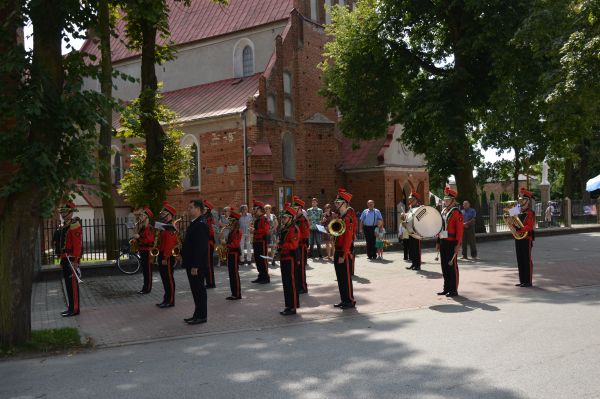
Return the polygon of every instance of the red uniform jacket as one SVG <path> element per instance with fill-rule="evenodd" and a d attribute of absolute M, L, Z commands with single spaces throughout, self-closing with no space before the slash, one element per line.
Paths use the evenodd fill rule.
<path fill-rule="evenodd" d="M 241 229 L 236 229 L 238 230 L 233 230 L 229 233 L 226 244 L 228 253 L 239 253 L 240 249 L 240 245 L 242 236 L 242 232 Z"/>
<path fill-rule="evenodd" d="M 358 225 L 359 227 L 358 220 L 355 210 L 351 207 L 350 206 L 347 210 L 347 214 L 349 214 L 353 223 L 350 226 L 346 225 L 347 230 L 348 228 L 352 229 L 353 233 L 353 238 L 355 241 L 358 231 Z"/>
<path fill-rule="evenodd" d="M 519 214 L 519 218 L 523 224 L 523 228 L 519 229 L 518 232 L 522 232 L 526 231 L 529 233 L 525 239 L 534 240 L 534 236 L 535 218 L 535 213 L 530 209 L 528 209 L 523 212 Z"/>
<path fill-rule="evenodd" d="M 335 243 L 335 250 L 344 253 L 344 258 L 350 253 L 350 249 L 354 238 L 354 228 L 347 226 L 352 226 L 352 216 L 347 212 L 341 217 L 347 227 L 343 234 L 337 237 Z"/>
<path fill-rule="evenodd" d="M 213 245 L 215 241 L 214 225 L 213 227 L 214 221 L 214 220 L 211 214 L 209 214 L 209 215 L 205 217 L 205 221 L 208 226 L 209 232 L 209 241 L 212 241 Z"/>
<path fill-rule="evenodd" d="M 177 235 L 176 231 L 170 231 L 164 230 L 160 232 L 159 253 L 164 257 L 169 257 L 173 255 L 173 250 L 177 245 Z"/>
<path fill-rule="evenodd" d="M 297 227 L 292 224 L 287 230 L 283 230 L 280 236 L 280 240 L 278 246 L 279 251 L 281 260 L 288 260 L 293 258 L 296 250 L 299 245 L 299 231 Z"/>
<path fill-rule="evenodd" d="M 139 234 L 140 236 L 138 240 L 139 245 L 139 249 L 142 250 L 146 251 L 150 250 L 154 243 L 154 233 L 152 228 L 150 225 L 146 225 L 148 226 L 143 227 Z"/>
<path fill-rule="evenodd" d="M 254 225 L 253 242 L 260 242 L 265 241 L 266 237 L 270 232 L 270 227 L 269 222 L 266 216 L 262 215 L 254 221 Z"/>
<path fill-rule="evenodd" d="M 457 241 L 457 245 L 461 244 L 463 235 L 464 227 L 464 222 L 463 215 L 457 207 L 452 207 L 448 212 L 442 211 L 442 217 L 444 221 L 446 229 L 448 233 L 448 237 L 442 239 L 450 241 Z"/>
<path fill-rule="evenodd" d="M 79 262 L 82 254 L 82 229 L 81 224 L 77 221 L 73 221 L 69 226 L 66 236 L 64 249 L 61 255 L 61 258 L 64 258 L 68 256 L 74 258 L 74 260 L 77 264 Z"/>
<path fill-rule="evenodd" d="M 310 225 L 306 217 L 305 217 L 301 215 L 296 221 L 297 226 L 299 231 L 299 239 L 302 243 L 306 244 L 308 241 L 310 234 Z"/>

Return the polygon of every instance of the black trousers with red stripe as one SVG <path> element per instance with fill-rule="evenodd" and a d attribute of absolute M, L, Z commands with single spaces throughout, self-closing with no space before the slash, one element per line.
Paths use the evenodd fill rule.
<path fill-rule="evenodd" d="M 409 258 L 412 263 L 412 267 L 421 269 L 421 241 L 409 235 Z"/>
<path fill-rule="evenodd" d="M 260 256 L 262 255 L 266 256 L 267 252 L 267 241 L 259 241 L 253 243 L 253 248 L 255 261 L 257 270 L 259 274 L 258 278 L 262 280 L 269 280 L 268 267 L 265 259 Z"/>
<path fill-rule="evenodd" d="M 353 285 L 351 277 L 351 269 L 350 260 L 348 256 L 340 265 L 340 260 L 343 259 L 344 253 L 336 250 L 334 254 L 334 263 L 335 269 L 341 301 L 345 303 L 350 303 L 354 304 L 355 302 L 353 295 Z"/>
<path fill-rule="evenodd" d="M 208 269 L 206 275 L 206 285 L 209 287 L 213 287 L 215 286 L 214 263 L 214 255 L 215 245 L 214 241 L 209 241 L 208 246 Z"/>
<path fill-rule="evenodd" d="M 163 303 L 174 305 L 175 285 L 173 266 L 176 259 L 172 256 L 166 258 L 166 264 L 163 265 L 163 254 L 158 256 L 159 269 L 161 278 L 163 285 L 164 290 Z"/>
<path fill-rule="evenodd" d="M 239 262 L 240 254 L 238 250 L 233 252 L 227 252 L 227 262 L 228 268 L 231 293 L 233 297 L 241 298 L 241 285 L 239 273 Z"/>
<path fill-rule="evenodd" d="M 151 292 L 152 286 L 152 265 L 150 262 L 149 250 L 140 250 L 139 255 L 140 253 L 140 259 L 143 277 L 143 284 L 142 291 Z"/>
<path fill-rule="evenodd" d="M 299 293 L 296 282 L 296 265 L 297 263 L 295 257 L 291 256 L 283 256 L 280 260 L 280 266 L 283 286 L 285 305 L 286 308 L 295 309 L 300 307 Z"/>
<path fill-rule="evenodd" d="M 63 276 L 67 293 L 68 311 L 74 313 L 80 313 L 79 300 L 79 284 L 76 276 L 67 259 L 63 258 L 61 261 Z"/>
<path fill-rule="evenodd" d="M 297 290 L 300 292 L 307 292 L 306 271 L 307 254 L 308 248 L 307 244 L 304 240 L 303 242 L 301 242 L 296 250 L 296 254 L 295 259 L 296 265 L 295 269 L 296 283 Z"/>
<path fill-rule="evenodd" d="M 519 279 L 521 284 L 532 284 L 532 272 L 533 266 L 531 256 L 532 244 L 533 246 L 532 240 L 526 239 L 520 240 L 515 240 L 516 255 L 517 259 L 519 274 Z"/>
<path fill-rule="evenodd" d="M 443 291 L 450 292 L 457 292 L 459 283 L 459 272 L 457 260 L 457 257 L 454 257 L 454 251 L 458 241 L 441 239 L 440 242 L 440 259 L 444 282 Z"/>

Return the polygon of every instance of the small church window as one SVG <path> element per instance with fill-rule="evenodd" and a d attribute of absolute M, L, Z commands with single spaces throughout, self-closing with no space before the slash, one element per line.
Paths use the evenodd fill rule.
<path fill-rule="evenodd" d="M 252 75 L 254 72 L 254 61 L 253 52 L 252 48 L 248 45 L 246 46 L 245 46 L 242 53 L 243 75 L 244 77 Z"/>

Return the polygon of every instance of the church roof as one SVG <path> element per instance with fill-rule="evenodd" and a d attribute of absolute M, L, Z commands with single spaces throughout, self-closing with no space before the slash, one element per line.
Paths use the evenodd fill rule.
<path fill-rule="evenodd" d="M 395 127 L 393 125 L 388 128 L 386 135 L 380 138 L 369 140 L 363 140 L 358 143 L 358 148 L 353 149 L 353 140 L 346 138 L 342 138 L 342 162 L 341 169 L 344 170 L 369 168 L 378 166 L 384 164 L 383 153 L 390 143 L 392 139 Z"/>
<path fill-rule="evenodd" d="M 293 8 L 293 0 L 231 0 L 228 6 L 217 5 L 210 0 L 192 0 L 189 7 L 173 0 L 167 0 L 169 11 L 169 23 L 171 34 L 170 40 L 177 46 L 252 28 L 287 19 Z M 140 53 L 135 53 L 128 50 L 123 42 L 126 22 L 122 18 L 117 23 L 116 30 L 119 34 L 120 38 L 111 37 L 112 60 L 115 62 L 136 56 Z M 81 51 L 90 53 L 99 58 L 101 53 L 93 40 L 88 39 L 82 46 Z"/>
<path fill-rule="evenodd" d="M 258 83 L 261 73 L 243 78 L 233 78 L 162 93 L 163 103 L 170 110 L 176 113 L 178 123 L 195 121 L 201 119 L 206 119 L 241 113 L 246 107 L 248 99 L 258 94 Z M 118 130 L 120 126 L 118 113 L 113 118 L 113 126 Z"/>

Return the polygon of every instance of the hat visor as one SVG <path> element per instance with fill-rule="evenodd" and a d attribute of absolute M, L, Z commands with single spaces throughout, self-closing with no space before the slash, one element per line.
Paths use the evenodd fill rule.
<path fill-rule="evenodd" d="M 443 198 L 443 200 L 448 200 L 452 199 L 452 200 L 456 198 L 448 195 L 445 195 Z"/>

